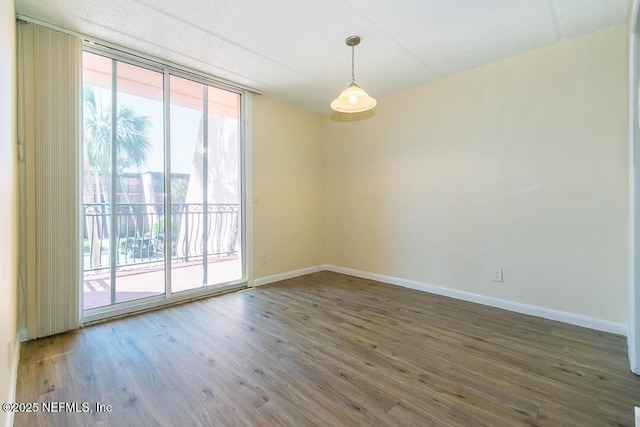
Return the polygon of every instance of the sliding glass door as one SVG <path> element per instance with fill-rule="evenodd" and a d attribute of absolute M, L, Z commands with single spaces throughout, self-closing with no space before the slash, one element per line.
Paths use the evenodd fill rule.
<path fill-rule="evenodd" d="M 176 298 L 193 296 L 244 284 L 242 244 L 242 188 L 240 110 L 241 94 L 217 88 L 198 78 L 174 74 L 169 70 L 132 62 L 85 50 L 83 57 L 83 119 L 84 129 L 83 152 L 83 292 L 85 316 L 106 317 L 112 309 L 118 314 L 143 303 L 161 304 Z"/>

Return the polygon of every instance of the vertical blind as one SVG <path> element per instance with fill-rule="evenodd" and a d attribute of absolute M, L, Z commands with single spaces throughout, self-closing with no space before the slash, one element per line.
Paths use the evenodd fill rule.
<path fill-rule="evenodd" d="M 25 64 L 30 64 L 33 70 L 24 80 L 25 92 L 33 94 L 24 100 L 25 123 L 32 123 L 32 128 L 26 131 L 26 144 L 32 144 L 32 148 L 27 150 L 27 163 L 33 162 L 33 176 L 27 177 L 27 183 L 31 180 L 33 189 L 32 214 L 34 221 L 26 227 L 32 226 L 34 248 L 29 251 L 33 255 L 27 259 L 28 268 L 35 270 L 34 278 L 35 283 L 28 287 L 27 300 L 32 300 L 35 314 L 29 316 L 35 324 L 35 338 L 51 335 L 78 328 L 80 321 L 79 286 L 80 282 L 79 231 L 79 212 L 77 200 L 79 178 L 81 77 L 82 44 L 80 38 L 34 24 L 21 24 L 19 33 L 21 50 Z"/>

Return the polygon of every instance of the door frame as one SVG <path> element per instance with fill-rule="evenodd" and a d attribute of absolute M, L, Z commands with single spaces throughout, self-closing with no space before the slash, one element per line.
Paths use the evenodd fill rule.
<path fill-rule="evenodd" d="M 638 115 L 639 109 L 640 53 L 640 18 L 639 14 L 640 0 L 631 0 L 629 11 L 629 34 L 628 43 L 629 73 L 628 88 L 629 94 L 628 98 L 629 104 L 629 138 L 629 325 L 627 338 L 630 369 L 635 375 L 640 375 L 640 257 L 636 256 L 636 251 L 640 246 L 640 174 L 637 170 L 637 166 L 640 166 L 640 131 Z"/>

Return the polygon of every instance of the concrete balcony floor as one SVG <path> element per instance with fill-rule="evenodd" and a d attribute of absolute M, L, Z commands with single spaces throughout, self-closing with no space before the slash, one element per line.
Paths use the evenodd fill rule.
<path fill-rule="evenodd" d="M 116 303 L 124 302 L 165 293 L 165 270 L 163 262 L 158 262 L 138 265 L 134 264 L 118 267 L 115 280 L 116 292 Z M 109 305 L 111 297 L 110 275 L 108 270 L 85 272 L 83 283 L 83 304 L 85 310 Z M 194 261 L 174 261 L 171 266 L 171 284 L 173 293 L 199 288 L 203 286 L 203 263 L 201 259 Z M 229 257 L 210 257 L 207 264 L 208 286 L 214 287 L 219 286 L 242 277 L 241 259 L 237 256 Z"/>

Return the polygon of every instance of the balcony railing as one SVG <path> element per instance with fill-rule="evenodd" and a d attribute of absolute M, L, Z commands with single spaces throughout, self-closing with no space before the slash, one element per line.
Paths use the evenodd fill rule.
<path fill-rule="evenodd" d="M 116 266 L 121 266 L 159 262 L 164 259 L 166 250 L 170 248 L 172 260 L 192 261 L 204 257 L 222 257 L 236 254 L 238 242 L 239 208 L 237 204 L 184 204 L 172 204 L 170 218 L 173 237 L 169 243 L 165 237 L 165 217 L 163 204 L 124 203 L 116 204 L 115 234 L 111 232 L 111 206 L 107 204 L 83 204 L 83 210 L 85 218 L 84 243 L 84 271 L 107 269 L 110 265 L 110 236 L 117 236 Z"/>

